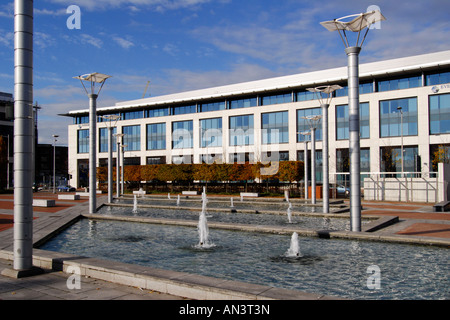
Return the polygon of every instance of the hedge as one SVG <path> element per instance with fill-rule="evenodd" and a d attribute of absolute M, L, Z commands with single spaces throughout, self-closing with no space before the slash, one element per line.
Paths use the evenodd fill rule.
<path fill-rule="evenodd" d="M 130 182 L 151 181 L 158 181 L 165 182 L 169 181 L 176 182 L 209 181 L 246 181 L 258 179 L 264 180 L 269 179 L 275 179 L 292 182 L 302 180 L 304 176 L 304 167 L 302 161 L 285 161 L 281 162 L 272 162 L 269 166 L 261 163 L 252 164 L 248 163 L 242 164 L 171 164 L 149 165 L 141 165 L 125 166 L 124 175 L 124 180 Z M 107 180 L 107 167 L 101 167 L 97 169 L 97 179 L 102 182 Z M 114 172 L 113 180 L 116 176 Z"/>

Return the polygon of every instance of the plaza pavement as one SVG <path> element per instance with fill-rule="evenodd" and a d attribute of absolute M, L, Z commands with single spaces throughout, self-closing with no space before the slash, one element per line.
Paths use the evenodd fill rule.
<path fill-rule="evenodd" d="M 108 262 L 92 258 L 78 257 L 35 249 L 33 249 L 33 264 L 44 272 L 33 276 L 18 278 L 6 276 L 7 272 L 0 275 L 0 300 L 172 300 L 193 299 L 284 299 L 321 300 L 338 298 L 249 284 L 233 281 L 223 280 L 175 272 Z M 350 237 L 374 239 L 378 237 L 391 241 L 396 241 L 435 245 L 450 247 L 450 213 L 434 213 L 431 204 L 415 203 L 363 202 L 362 217 L 398 217 L 398 222 L 374 232 L 363 232 L 355 234 L 346 231 L 345 236 Z M 34 244 L 42 243 L 60 228 L 70 224 L 88 210 L 88 197 L 83 197 L 79 200 L 58 200 L 56 194 L 41 192 L 33 194 L 36 199 L 55 199 L 56 207 L 46 208 L 34 207 Z M 12 270 L 13 214 L 13 195 L 0 195 L 0 271 Z M 69 266 L 78 266 L 83 270 L 81 279 L 81 289 L 69 289 L 67 283 L 70 274 L 66 273 Z M 100 194 L 97 201 L 99 206 L 106 201 L 106 196 Z M 336 231 L 336 236 L 342 235 Z"/>

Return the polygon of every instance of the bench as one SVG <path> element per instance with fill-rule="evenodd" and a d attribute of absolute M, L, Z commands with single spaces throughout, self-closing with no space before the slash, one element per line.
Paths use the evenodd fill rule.
<path fill-rule="evenodd" d="M 61 194 L 59 195 L 58 196 L 58 200 L 80 200 L 80 195 L 76 194 L 70 194 L 64 195 L 66 194 Z"/>
<path fill-rule="evenodd" d="M 241 198 L 244 197 L 259 197 L 259 193 L 255 193 L 241 192 L 240 194 Z"/>
<path fill-rule="evenodd" d="M 33 206 L 38 207 L 55 207 L 55 200 L 36 199 L 33 199 Z"/>
<path fill-rule="evenodd" d="M 182 195 L 190 196 L 191 194 L 191 196 L 194 195 L 198 195 L 198 191 L 182 191 Z"/>
<path fill-rule="evenodd" d="M 433 207 L 433 212 L 445 212 L 450 210 L 450 201 L 444 201 L 442 202 L 436 203 Z"/>
<path fill-rule="evenodd" d="M 145 195 L 146 193 L 146 191 L 140 190 L 138 191 L 133 191 L 133 194 L 136 195 Z"/>
<path fill-rule="evenodd" d="M 90 196 L 89 192 L 76 192 L 76 195 L 80 196 L 84 196 L 89 197 Z"/>

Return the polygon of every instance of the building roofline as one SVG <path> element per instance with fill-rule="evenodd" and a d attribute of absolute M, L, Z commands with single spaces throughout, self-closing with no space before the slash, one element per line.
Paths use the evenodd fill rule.
<path fill-rule="evenodd" d="M 319 85 L 332 84 L 347 81 L 348 77 L 347 71 L 347 67 L 339 67 L 330 69 L 252 81 L 177 93 L 148 98 L 118 102 L 114 106 L 99 108 L 98 111 L 111 111 L 143 107 L 192 102 L 196 101 L 254 94 L 268 92 L 278 90 L 286 90 L 304 87 L 313 87 Z M 377 78 L 422 70 L 427 70 L 438 69 L 445 66 L 450 66 L 450 51 L 445 51 L 406 57 L 361 64 L 359 68 L 361 80 Z M 64 116 L 74 116 L 78 114 L 84 114 L 88 113 L 88 109 L 71 111 L 67 114 L 61 114 Z"/>

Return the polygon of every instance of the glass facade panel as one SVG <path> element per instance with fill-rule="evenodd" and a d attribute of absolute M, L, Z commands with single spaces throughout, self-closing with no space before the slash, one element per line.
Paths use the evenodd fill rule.
<path fill-rule="evenodd" d="M 418 121 L 417 98 L 406 98 L 404 99 L 381 101 L 380 104 L 380 137 L 390 137 L 401 136 L 401 122 L 403 121 L 403 136 L 413 136 L 418 134 Z M 403 120 L 400 110 L 397 108 L 401 108 L 403 115 Z"/>
<path fill-rule="evenodd" d="M 214 118 L 212 119 L 208 119 L 200 120 L 201 136 L 201 148 L 214 147 L 222 147 L 222 118 Z"/>
<path fill-rule="evenodd" d="M 359 88 L 359 93 L 362 94 L 373 93 L 373 82 L 371 81 L 372 82 L 360 83 Z M 348 86 L 342 86 L 342 89 L 340 89 L 335 91 L 335 97 L 341 97 L 348 96 Z"/>
<path fill-rule="evenodd" d="M 262 114 L 262 143 L 264 144 L 289 143 L 289 128 L 288 124 L 289 120 L 287 111 L 281 112 L 268 113 Z"/>
<path fill-rule="evenodd" d="M 253 145 L 254 143 L 254 115 L 244 115 L 242 116 L 235 116 L 229 118 L 230 124 L 229 122 L 230 134 L 230 146 L 234 146 Z"/>
<path fill-rule="evenodd" d="M 148 124 L 147 127 L 147 150 L 162 150 L 166 149 L 166 124 L 164 123 L 160 123 L 156 124 Z"/>
<path fill-rule="evenodd" d="M 322 111 L 321 108 L 313 108 L 311 109 L 307 109 L 297 110 L 297 142 L 304 142 L 305 140 L 305 136 L 299 133 L 302 133 L 300 132 L 310 131 L 310 126 L 307 120 L 302 118 L 304 117 L 320 115 L 322 115 Z M 320 119 L 317 124 L 315 138 L 316 141 L 321 141 L 322 139 L 322 119 Z M 308 137 L 307 140 L 310 141 L 310 137 Z"/>
<path fill-rule="evenodd" d="M 262 97 L 262 105 L 269 105 L 276 104 L 289 103 L 293 102 L 292 99 L 292 94 L 290 93 L 285 93 L 287 94 L 282 94 L 266 96 Z"/>
<path fill-rule="evenodd" d="M 422 86 L 422 76 L 415 76 L 413 77 L 408 77 L 395 79 L 391 79 L 378 82 L 378 92 L 382 92 L 386 91 L 397 90 L 403 89 L 414 88 Z"/>
<path fill-rule="evenodd" d="M 193 120 L 186 121 L 174 122 L 172 124 L 172 148 L 175 149 L 193 148 L 193 122 Z"/>
<path fill-rule="evenodd" d="M 429 86 L 443 84 L 450 83 L 450 72 L 440 72 L 442 73 L 438 73 L 427 75 L 426 78 L 426 85 Z"/>
<path fill-rule="evenodd" d="M 340 105 L 336 107 L 336 134 L 337 140 L 342 140 L 349 139 L 349 110 L 348 105 Z M 370 116 L 369 103 L 360 103 L 360 138 L 370 138 Z"/>
<path fill-rule="evenodd" d="M 181 106 L 173 107 L 172 110 L 172 115 L 179 115 L 183 114 L 196 113 L 196 105 L 189 105 L 187 106 Z"/>
<path fill-rule="evenodd" d="M 397 147 L 390 146 L 386 147 L 381 147 L 381 172 L 401 172 L 402 165 L 401 148 L 400 146 Z M 404 146 L 404 172 L 416 172 L 420 171 L 420 159 L 418 156 L 418 146 Z M 394 175 L 391 177 L 400 177 L 400 175 Z M 386 177 L 390 177 L 388 174 Z"/>
<path fill-rule="evenodd" d="M 167 107 L 163 108 L 161 108 L 155 109 L 145 110 L 145 117 L 149 118 L 156 117 L 168 116 L 169 114 L 169 108 Z"/>
<path fill-rule="evenodd" d="M 217 111 L 221 110 L 225 110 L 225 101 L 219 101 L 221 102 L 205 103 L 200 105 L 200 112 Z"/>
<path fill-rule="evenodd" d="M 99 152 L 108 152 L 108 128 L 100 128 L 99 133 Z M 115 127 L 113 128 L 112 145 L 112 151 L 116 153 L 117 147 L 117 138 L 113 135 L 117 133 L 117 128 Z"/>
<path fill-rule="evenodd" d="M 434 95 L 429 97 L 429 112 L 430 130 L 430 134 L 450 133 L 450 94 L 445 94 L 441 95 Z"/>
<path fill-rule="evenodd" d="M 89 130 L 78 130 L 78 148 L 77 146 L 78 153 L 89 153 Z"/>
<path fill-rule="evenodd" d="M 237 109 L 242 108 L 253 107 L 257 106 L 257 98 L 255 97 L 253 98 L 243 99 L 233 100 L 229 101 L 229 109 Z"/>
<path fill-rule="evenodd" d="M 130 120 L 143 118 L 143 110 L 139 110 L 135 111 L 131 111 L 123 112 L 121 115 L 121 120 Z"/>
<path fill-rule="evenodd" d="M 123 139 L 123 144 L 127 146 L 124 151 L 140 151 L 141 147 L 140 143 L 141 139 L 141 129 L 140 125 L 135 125 L 137 126 L 124 126 L 122 129 L 122 133 L 124 134 Z"/>

